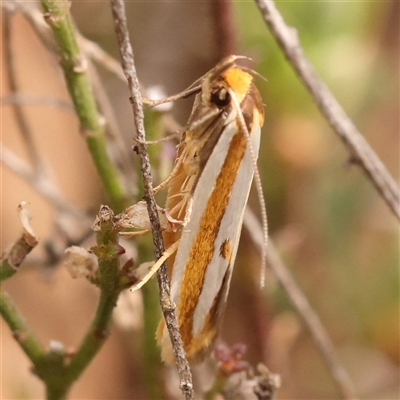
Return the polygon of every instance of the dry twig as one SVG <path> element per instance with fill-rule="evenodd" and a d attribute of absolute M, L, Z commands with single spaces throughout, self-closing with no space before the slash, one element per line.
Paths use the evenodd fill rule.
<path fill-rule="evenodd" d="M 111 4 L 119 47 L 122 65 L 124 73 L 128 81 L 129 90 L 131 95 L 131 101 L 137 133 L 137 147 L 141 162 L 141 168 L 144 185 L 144 198 L 146 201 L 152 228 L 153 241 L 155 248 L 155 255 L 158 260 L 164 252 L 164 248 L 157 208 L 154 196 L 150 166 L 146 145 L 144 143 L 145 139 L 144 120 L 142 97 L 140 91 L 134 60 L 133 51 L 130 43 L 125 12 L 125 7 L 122 0 L 111 0 Z M 188 362 L 186 358 L 176 320 L 175 307 L 170 297 L 170 286 L 165 264 L 158 271 L 158 279 L 162 309 L 175 354 L 178 371 L 180 379 L 180 387 L 187 399 L 193 398 L 193 391 L 192 378 Z"/>
<path fill-rule="evenodd" d="M 302 319 L 309 330 L 314 341 L 321 353 L 339 389 L 345 399 L 352 400 L 356 399 L 355 391 L 352 383 L 347 373 L 339 361 L 335 353 L 334 347 L 327 332 L 317 314 L 312 308 L 307 299 L 290 274 L 287 268 L 281 259 L 270 240 L 267 251 L 267 261 L 271 269 L 286 293 L 291 303 Z M 247 207 L 244 222 L 251 238 L 257 246 L 261 246 L 263 242 L 263 232 L 259 222 L 255 215 Z"/>
<path fill-rule="evenodd" d="M 105 52 L 99 45 L 85 38 L 77 32 L 75 32 L 84 53 L 88 58 L 88 67 L 90 74 L 92 84 L 100 110 L 103 112 L 107 126 L 106 134 L 108 138 L 108 145 L 114 164 L 119 168 L 121 178 L 124 182 L 124 189 L 127 190 L 126 180 L 131 180 L 130 174 L 131 168 L 130 159 L 121 135 L 114 113 L 105 93 L 105 90 L 96 70 L 92 64 L 92 60 L 96 62 L 114 75 L 121 81 L 126 82 L 121 66 L 118 61 Z M 28 22 L 46 48 L 52 53 L 57 54 L 58 50 L 51 30 L 44 20 L 43 15 L 35 3 L 28 3 L 14 0 L 7 6 L 3 6 L 6 10 L 10 8 L 21 13 Z M 65 104 L 56 100 L 41 98 L 30 98 L 25 95 L 19 96 L 14 100 L 34 102 L 40 101 L 47 105 L 65 107 Z"/>
<path fill-rule="evenodd" d="M 22 178 L 33 188 L 44 197 L 60 212 L 64 212 L 81 219 L 86 218 L 84 213 L 66 200 L 59 192 L 58 188 L 42 173 L 35 173 L 29 165 L 7 148 L 3 146 L 0 157 L 0 161 L 11 170 L 17 174 Z"/>
<path fill-rule="evenodd" d="M 25 207 L 27 203 L 21 202 L 18 206 L 18 211 L 21 223 L 23 228 L 23 232 L 20 238 L 2 254 L 0 270 L 0 282 L 12 276 L 18 269 L 29 253 L 36 247 L 39 242 L 37 237 L 33 231 L 30 224 L 30 217 L 28 212 Z"/>
<path fill-rule="evenodd" d="M 107 144 L 110 152 L 110 156 L 120 172 L 120 175 L 124 185 L 125 189 L 129 195 L 137 195 L 136 190 L 137 185 L 133 184 L 137 180 L 136 173 L 133 177 L 132 161 L 133 157 L 129 147 L 124 141 L 123 135 L 119 127 L 115 113 L 110 100 L 107 95 L 104 85 L 91 59 L 89 57 L 88 62 L 90 74 L 94 92 L 100 111 L 104 117 L 106 122 L 106 130 Z M 89 42 L 80 36 L 80 41 L 84 43 Z M 82 48 L 86 52 L 88 48 L 86 44 Z M 122 75 L 121 66 L 120 71 Z"/>
<path fill-rule="evenodd" d="M 5 53 L 4 59 L 6 64 L 6 70 L 9 72 L 4 76 L 8 77 L 8 82 L 10 89 L 10 91 L 14 93 L 19 92 L 18 81 L 15 72 L 16 71 L 12 47 L 12 42 L 11 19 L 14 13 L 9 8 L 5 7 L 4 10 L 4 14 L 5 18 L 3 20 L 4 53 Z M 19 103 L 14 103 L 12 107 L 14 112 L 16 122 L 23 137 L 29 157 L 35 171 L 40 174 L 43 170 L 43 166 L 39 151 L 36 145 L 29 125 L 24 116 L 23 110 Z"/>
<path fill-rule="evenodd" d="M 272 34 L 281 48 L 290 64 L 294 69 L 305 86 L 310 93 L 321 112 L 325 117 L 332 128 L 339 136 L 350 152 L 351 161 L 356 163 L 361 167 L 397 218 L 400 220 L 400 194 L 398 186 L 381 161 L 358 130 L 323 82 L 319 77 L 311 64 L 307 59 L 299 42 L 296 30 L 287 26 L 272 0 L 255 0 Z"/>
<path fill-rule="evenodd" d="M 18 92 L 14 92 L 1 97 L 2 106 L 11 105 L 38 105 L 57 108 L 58 109 L 62 109 L 74 113 L 74 109 L 72 103 L 52 97 L 48 96 L 33 95 L 28 93 Z"/>

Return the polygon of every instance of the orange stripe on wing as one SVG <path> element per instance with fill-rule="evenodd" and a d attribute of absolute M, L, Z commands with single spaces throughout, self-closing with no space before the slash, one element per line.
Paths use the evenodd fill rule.
<path fill-rule="evenodd" d="M 214 243 L 219 231 L 219 228 L 227 206 L 234 182 L 247 145 L 246 139 L 242 133 L 238 133 L 232 139 L 228 153 L 216 182 L 214 189 L 208 200 L 206 208 L 200 221 L 200 225 L 189 254 L 188 262 L 185 268 L 179 296 L 178 311 L 179 309 L 178 322 L 183 342 L 188 357 L 190 357 L 192 351 L 200 345 L 195 343 L 192 336 L 193 324 L 193 316 L 203 286 L 206 270 L 212 259 L 214 252 Z"/>

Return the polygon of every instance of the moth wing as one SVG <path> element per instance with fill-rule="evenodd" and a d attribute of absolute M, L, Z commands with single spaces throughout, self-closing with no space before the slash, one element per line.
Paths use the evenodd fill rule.
<path fill-rule="evenodd" d="M 199 335 L 203 330 L 206 324 L 210 319 L 210 311 L 220 312 L 219 308 L 220 304 L 214 305 L 214 299 L 218 298 L 218 302 L 224 304 L 228 292 L 232 270 L 238 246 L 243 218 L 244 210 L 250 190 L 254 168 L 254 162 L 251 156 L 248 142 L 246 149 L 237 172 L 228 203 L 221 221 L 214 245 L 213 257 L 207 268 L 204 279 L 204 283 L 193 316 L 193 337 Z M 204 167 L 193 194 L 193 201 L 192 206 L 193 212 L 188 223 L 183 230 L 177 254 L 175 259 L 171 282 L 171 294 L 174 301 L 178 306 L 178 320 L 179 316 L 180 289 L 184 272 L 191 249 L 199 230 L 200 221 L 207 206 L 207 201 L 214 188 L 215 183 L 223 165 L 233 137 L 238 131 L 236 119 L 227 125 L 211 153 L 209 158 Z M 250 141 L 254 154 L 258 154 L 260 135 L 260 129 L 257 125 L 253 130 Z M 219 296 L 221 289 L 225 294 Z"/>
<path fill-rule="evenodd" d="M 206 273 L 203 287 L 196 310 L 195 309 L 193 331 L 194 335 L 199 334 L 205 325 L 207 317 L 212 309 L 214 300 L 222 289 L 223 295 L 218 296 L 218 300 L 221 304 L 216 306 L 215 312 L 220 313 L 223 311 L 229 289 L 231 277 L 240 238 L 245 207 L 247 203 L 253 177 L 254 169 L 254 162 L 247 144 L 246 150 L 238 171 L 236 177 L 225 213 L 222 219 L 218 235 L 216 239 L 214 254 Z M 250 142 L 255 154 L 258 154 L 260 138 L 260 128 L 256 127 L 252 133 Z M 223 309 L 218 310 L 219 306 Z"/>

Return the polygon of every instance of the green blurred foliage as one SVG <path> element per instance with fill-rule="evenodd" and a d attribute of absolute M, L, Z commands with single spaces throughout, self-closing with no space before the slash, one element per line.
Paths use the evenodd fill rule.
<path fill-rule="evenodd" d="M 255 4 L 248 2 L 236 2 L 234 7 L 239 27 L 240 49 L 255 60 L 255 69 L 268 79 L 268 83 L 258 82 L 265 103 L 266 117 L 260 157 L 269 217 L 271 235 L 281 249 L 296 278 L 320 316 L 339 348 L 351 345 L 378 349 L 391 361 L 399 364 L 399 267 L 398 226 L 394 217 L 358 167 L 347 165 L 349 155 L 323 118 L 268 32 Z M 393 46 L 393 35 L 399 37 L 399 29 L 391 15 L 399 10 L 393 2 L 310 2 L 296 1 L 276 3 L 287 24 L 296 28 L 306 55 L 318 73 L 393 174 L 398 179 L 399 117 L 398 46 Z M 288 308 L 286 296 L 279 291 L 275 304 L 277 313 Z M 296 348 L 300 349 L 310 339 L 302 335 Z M 311 361 L 309 356 L 306 360 L 296 359 L 304 368 Z M 320 357 L 316 353 L 311 358 Z"/>

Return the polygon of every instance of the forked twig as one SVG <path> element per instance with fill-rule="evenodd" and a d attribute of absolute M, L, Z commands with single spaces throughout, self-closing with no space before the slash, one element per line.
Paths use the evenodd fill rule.
<path fill-rule="evenodd" d="M 109 98 L 106 93 L 105 87 L 91 58 L 88 58 L 88 65 L 94 92 L 100 111 L 104 116 L 106 123 L 106 128 L 105 132 L 107 139 L 107 145 L 109 149 L 111 158 L 120 172 L 121 180 L 128 195 L 137 195 L 135 182 L 137 178 L 135 173 L 133 177 L 132 159 L 132 155 L 129 148 L 124 141 L 124 136 L 121 131 L 117 122 L 117 119 Z M 85 44 L 82 49 L 86 52 L 87 49 Z M 84 37 L 80 36 L 80 41 L 82 41 Z M 121 68 L 119 64 L 121 74 L 123 75 Z"/>
<path fill-rule="evenodd" d="M 31 26 L 35 31 L 39 38 L 47 49 L 53 53 L 57 53 L 57 47 L 50 29 L 43 19 L 43 14 L 35 2 L 27 2 L 15 0 L 11 0 L 0 5 L 5 9 L 12 9 L 22 13 Z M 121 66 L 114 58 L 107 53 L 96 43 L 85 38 L 77 32 L 78 37 L 81 45 L 84 50 L 86 56 L 90 57 L 94 61 L 100 64 L 115 76 L 121 81 L 125 82 L 125 77 L 122 71 Z"/>
<path fill-rule="evenodd" d="M 45 198 L 60 212 L 67 213 L 81 220 L 89 219 L 88 218 L 83 211 L 76 207 L 66 200 L 52 181 L 44 174 L 35 172 L 27 163 L 6 147 L 3 146 L 0 156 L 0 160 L 5 166 L 25 180 L 28 184 Z"/>
<path fill-rule="evenodd" d="M 108 139 L 107 145 L 113 162 L 119 172 L 119 176 L 125 192 L 129 186 L 125 182 L 130 178 L 131 165 L 129 156 L 124 144 L 111 106 L 97 72 L 91 61 L 96 61 L 116 76 L 120 80 L 126 81 L 120 65 L 117 60 L 110 56 L 97 44 L 85 38 L 78 32 L 74 32 L 79 44 L 82 48 L 84 55 L 87 56 L 88 72 L 100 111 L 104 113 L 104 117 L 99 118 L 107 123 L 105 133 Z M 58 48 L 55 42 L 53 33 L 43 17 L 43 13 L 38 7 L 37 3 L 28 3 L 16 0 L 12 0 L 6 4 L 1 4 L 6 12 L 18 12 L 22 14 L 43 44 L 51 53 L 58 54 Z M 4 98 L 3 104 L 11 103 L 12 104 L 37 103 L 75 111 L 73 105 L 56 99 L 37 96 L 30 96 L 24 93 L 14 93 Z"/>
<path fill-rule="evenodd" d="M 11 19 L 13 15 L 13 11 L 4 6 L 3 30 L 4 44 L 4 58 L 6 66 L 8 81 L 11 93 L 19 92 L 19 89 L 17 79 L 15 72 L 16 71 L 14 58 L 12 48 L 12 42 Z M 39 151 L 36 145 L 28 122 L 24 116 L 23 110 L 19 103 L 14 103 L 12 107 L 14 112 L 15 118 L 24 141 L 28 155 L 34 169 L 37 173 L 41 173 L 43 170 L 43 166 Z"/>
<path fill-rule="evenodd" d="M 352 161 L 357 163 L 361 167 L 394 214 L 400 221 L 400 192 L 396 183 L 382 162 L 350 119 L 324 83 L 319 77 L 311 64 L 307 59 L 299 42 L 296 30 L 287 26 L 272 0 L 255 0 L 268 27 L 284 53 L 289 63 L 294 69 L 332 128 L 338 135 L 349 150 Z"/>
<path fill-rule="evenodd" d="M 124 4 L 123 0 L 111 0 L 111 5 L 118 42 L 123 70 L 127 79 L 130 93 L 135 125 L 139 142 L 137 146 L 141 162 L 141 168 L 144 186 L 144 198 L 146 201 L 150 220 L 152 228 L 153 242 L 155 247 L 155 255 L 157 259 L 161 257 L 164 251 L 164 247 L 154 194 L 149 159 L 146 145 L 144 144 L 145 138 L 143 106 L 134 60 L 133 52 L 129 38 Z M 193 389 L 191 372 L 186 358 L 177 324 L 175 312 L 175 306 L 170 297 L 169 280 L 165 264 L 158 271 L 158 279 L 162 309 L 175 354 L 178 371 L 180 379 L 180 387 L 187 399 L 193 398 Z"/>
<path fill-rule="evenodd" d="M 314 341 L 321 353 L 340 391 L 345 399 L 352 400 L 356 399 L 355 391 L 352 383 L 347 373 L 337 358 L 334 347 L 327 332 L 317 314 L 312 308 L 307 299 L 290 274 L 270 240 L 269 241 L 267 252 L 267 260 L 268 264 L 284 290 L 293 306 L 298 313 L 309 330 Z M 258 220 L 248 207 L 245 214 L 244 223 L 251 238 L 257 246 L 261 246 L 263 242 L 263 232 Z"/>
<path fill-rule="evenodd" d="M 119 211 L 123 210 L 127 204 L 126 193 L 120 179 L 119 172 L 109 156 L 105 135 L 104 121 L 98 110 L 97 104 L 93 92 L 85 56 L 80 48 L 76 33 L 76 29 L 69 13 L 70 3 L 66 0 L 41 0 L 41 4 L 44 10 L 44 19 L 52 30 L 57 46 L 57 53 L 70 96 L 75 108 L 79 121 L 81 133 L 84 138 L 97 171 L 104 187 L 115 209 Z"/>

